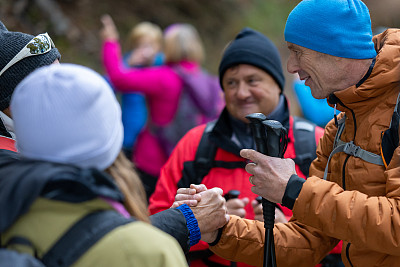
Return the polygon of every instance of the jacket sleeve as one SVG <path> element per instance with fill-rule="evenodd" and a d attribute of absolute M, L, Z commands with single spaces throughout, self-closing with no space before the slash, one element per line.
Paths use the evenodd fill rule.
<path fill-rule="evenodd" d="M 124 93 L 139 92 L 146 94 L 155 95 L 161 93 L 165 93 L 165 87 L 175 87 L 179 88 L 182 86 L 182 82 L 177 74 L 173 73 L 173 71 L 166 67 L 132 68 L 127 68 L 122 64 L 121 57 L 121 49 L 119 43 L 115 41 L 107 41 L 103 43 L 102 52 L 102 59 L 105 70 L 116 90 Z"/>
<path fill-rule="evenodd" d="M 305 226 L 294 221 L 286 224 L 279 223 L 275 224 L 274 231 L 275 246 L 277 266 L 296 266 L 305 267 L 314 266 L 335 246 L 337 242 L 323 235 L 318 230 Z M 254 220 L 243 219 L 236 216 L 231 216 L 229 222 L 223 229 L 221 237 L 218 243 L 214 246 L 210 246 L 211 251 L 224 258 L 232 261 L 243 262 L 250 265 L 258 266 L 262 266 L 263 262 L 264 252 L 265 230 L 262 222 Z M 302 239 L 302 234 L 306 237 Z"/>
<path fill-rule="evenodd" d="M 175 238 L 178 242 L 185 254 L 189 251 L 190 247 L 189 231 L 185 217 L 181 211 L 177 209 L 168 209 L 158 213 L 151 216 L 150 217 L 153 226 L 157 227 L 159 229 Z"/>

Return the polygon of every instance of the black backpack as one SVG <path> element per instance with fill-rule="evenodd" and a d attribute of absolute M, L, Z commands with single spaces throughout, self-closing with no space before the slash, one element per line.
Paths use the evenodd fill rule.
<path fill-rule="evenodd" d="M 65 267 L 70 266 L 76 262 L 85 252 L 110 231 L 119 226 L 135 221 L 135 218 L 126 218 L 114 210 L 102 210 L 90 213 L 73 225 L 47 252 L 43 257 L 39 259 L 36 254 L 32 256 L 26 253 L 20 253 L 8 247 L 14 245 L 23 245 L 29 247 L 35 252 L 34 245 L 26 238 L 15 236 L 10 239 L 7 244 L 0 249 L 0 262 L 2 267 L 43 267 L 47 266 L 56 267 Z"/>
<path fill-rule="evenodd" d="M 184 163 L 182 174 L 182 178 L 178 183 L 178 187 L 188 187 L 192 184 L 200 184 L 205 176 L 208 174 L 211 169 L 217 167 L 229 169 L 240 168 L 245 168 L 246 162 L 242 161 L 233 162 L 219 161 L 214 160 L 217 149 L 217 146 L 212 142 L 211 142 L 209 137 L 217 121 L 212 121 L 207 124 L 200 141 L 195 157 L 194 161 Z M 308 177 L 310 164 L 316 157 L 316 147 L 315 132 L 316 124 L 299 117 L 293 117 L 294 119 L 293 125 L 294 143 L 296 157 L 294 161 L 299 167 L 302 173 Z"/>

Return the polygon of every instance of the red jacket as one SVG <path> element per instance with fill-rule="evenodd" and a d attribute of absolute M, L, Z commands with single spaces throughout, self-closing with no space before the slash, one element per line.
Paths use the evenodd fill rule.
<path fill-rule="evenodd" d="M 151 214 L 167 209 L 173 204 L 178 187 L 178 183 L 182 177 L 182 171 L 185 163 L 193 161 L 201 138 L 205 129 L 205 125 L 201 125 L 191 130 L 180 140 L 167 162 L 162 169 L 154 194 L 151 196 L 149 208 Z M 230 190 L 240 190 L 240 198 L 248 197 L 250 201 L 245 208 L 246 212 L 246 218 L 250 219 L 254 219 L 254 213 L 251 205 L 251 201 L 258 196 L 251 191 L 251 185 L 249 181 L 250 174 L 246 172 L 244 168 L 227 169 L 223 168 L 212 168 L 208 174 L 203 178 L 202 182 L 207 188 L 220 187 L 226 192 Z M 215 157 L 215 161 L 235 162 L 239 161 L 246 162 L 239 154 L 240 148 L 230 139 L 232 135 L 227 117 L 227 113 L 225 110 L 221 115 L 212 131 L 211 137 L 218 148 Z M 292 159 L 296 157 L 294 145 L 293 127 L 293 118 L 289 117 L 289 133 L 288 131 L 289 142 L 284 157 Z M 204 250 L 209 246 L 204 242 L 200 243 L 192 247 L 191 251 Z M 223 264 L 229 267 L 229 262 L 214 255 L 209 259 Z M 315 130 L 315 136 L 317 144 L 323 133 L 323 129 L 318 126 Z M 286 216 L 290 218 L 292 214 L 291 210 L 282 206 L 282 209 Z M 193 261 L 190 266 L 207 266 L 200 261 Z M 297 165 L 296 170 L 298 175 L 305 178 Z M 237 266 L 249 266 L 239 262 Z"/>

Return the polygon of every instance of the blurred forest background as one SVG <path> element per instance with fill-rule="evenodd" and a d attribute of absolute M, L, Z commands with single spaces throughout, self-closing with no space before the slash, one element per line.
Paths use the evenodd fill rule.
<path fill-rule="evenodd" d="M 101 15 L 107 13 L 112 16 L 119 30 L 122 49 L 126 48 L 126 38 L 132 26 L 141 21 L 151 21 L 164 28 L 173 23 L 180 22 L 190 23 L 198 29 L 204 43 L 206 51 L 206 60 L 203 66 L 212 73 L 217 74 L 218 64 L 224 47 L 243 27 L 248 26 L 260 31 L 269 37 L 279 47 L 282 57 L 282 62 L 287 78 L 285 91 L 292 104 L 292 114 L 300 115 L 291 87 L 293 77 L 286 72 L 287 49 L 284 41 L 283 32 L 286 19 L 292 8 L 300 2 L 299 0 L 0 0 L 0 18 L 9 30 L 25 32 L 34 35 L 48 31 L 62 55 L 62 62 L 76 63 L 90 67 L 103 74 L 100 58 L 100 51 L 101 43 L 99 38 L 100 20 Z M 379 27 L 400 27 L 400 0 L 364 0 L 371 12 L 373 29 L 379 30 Z"/>

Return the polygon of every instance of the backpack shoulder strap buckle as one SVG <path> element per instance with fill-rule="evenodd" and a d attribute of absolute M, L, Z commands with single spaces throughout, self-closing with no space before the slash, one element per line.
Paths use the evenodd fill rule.
<path fill-rule="evenodd" d="M 357 146 L 352 142 L 354 141 L 350 141 L 350 142 L 345 143 L 345 145 L 343 149 L 343 152 L 347 154 L 352 156 L 361 158 L 362 151 L 359 146 Z"/>

